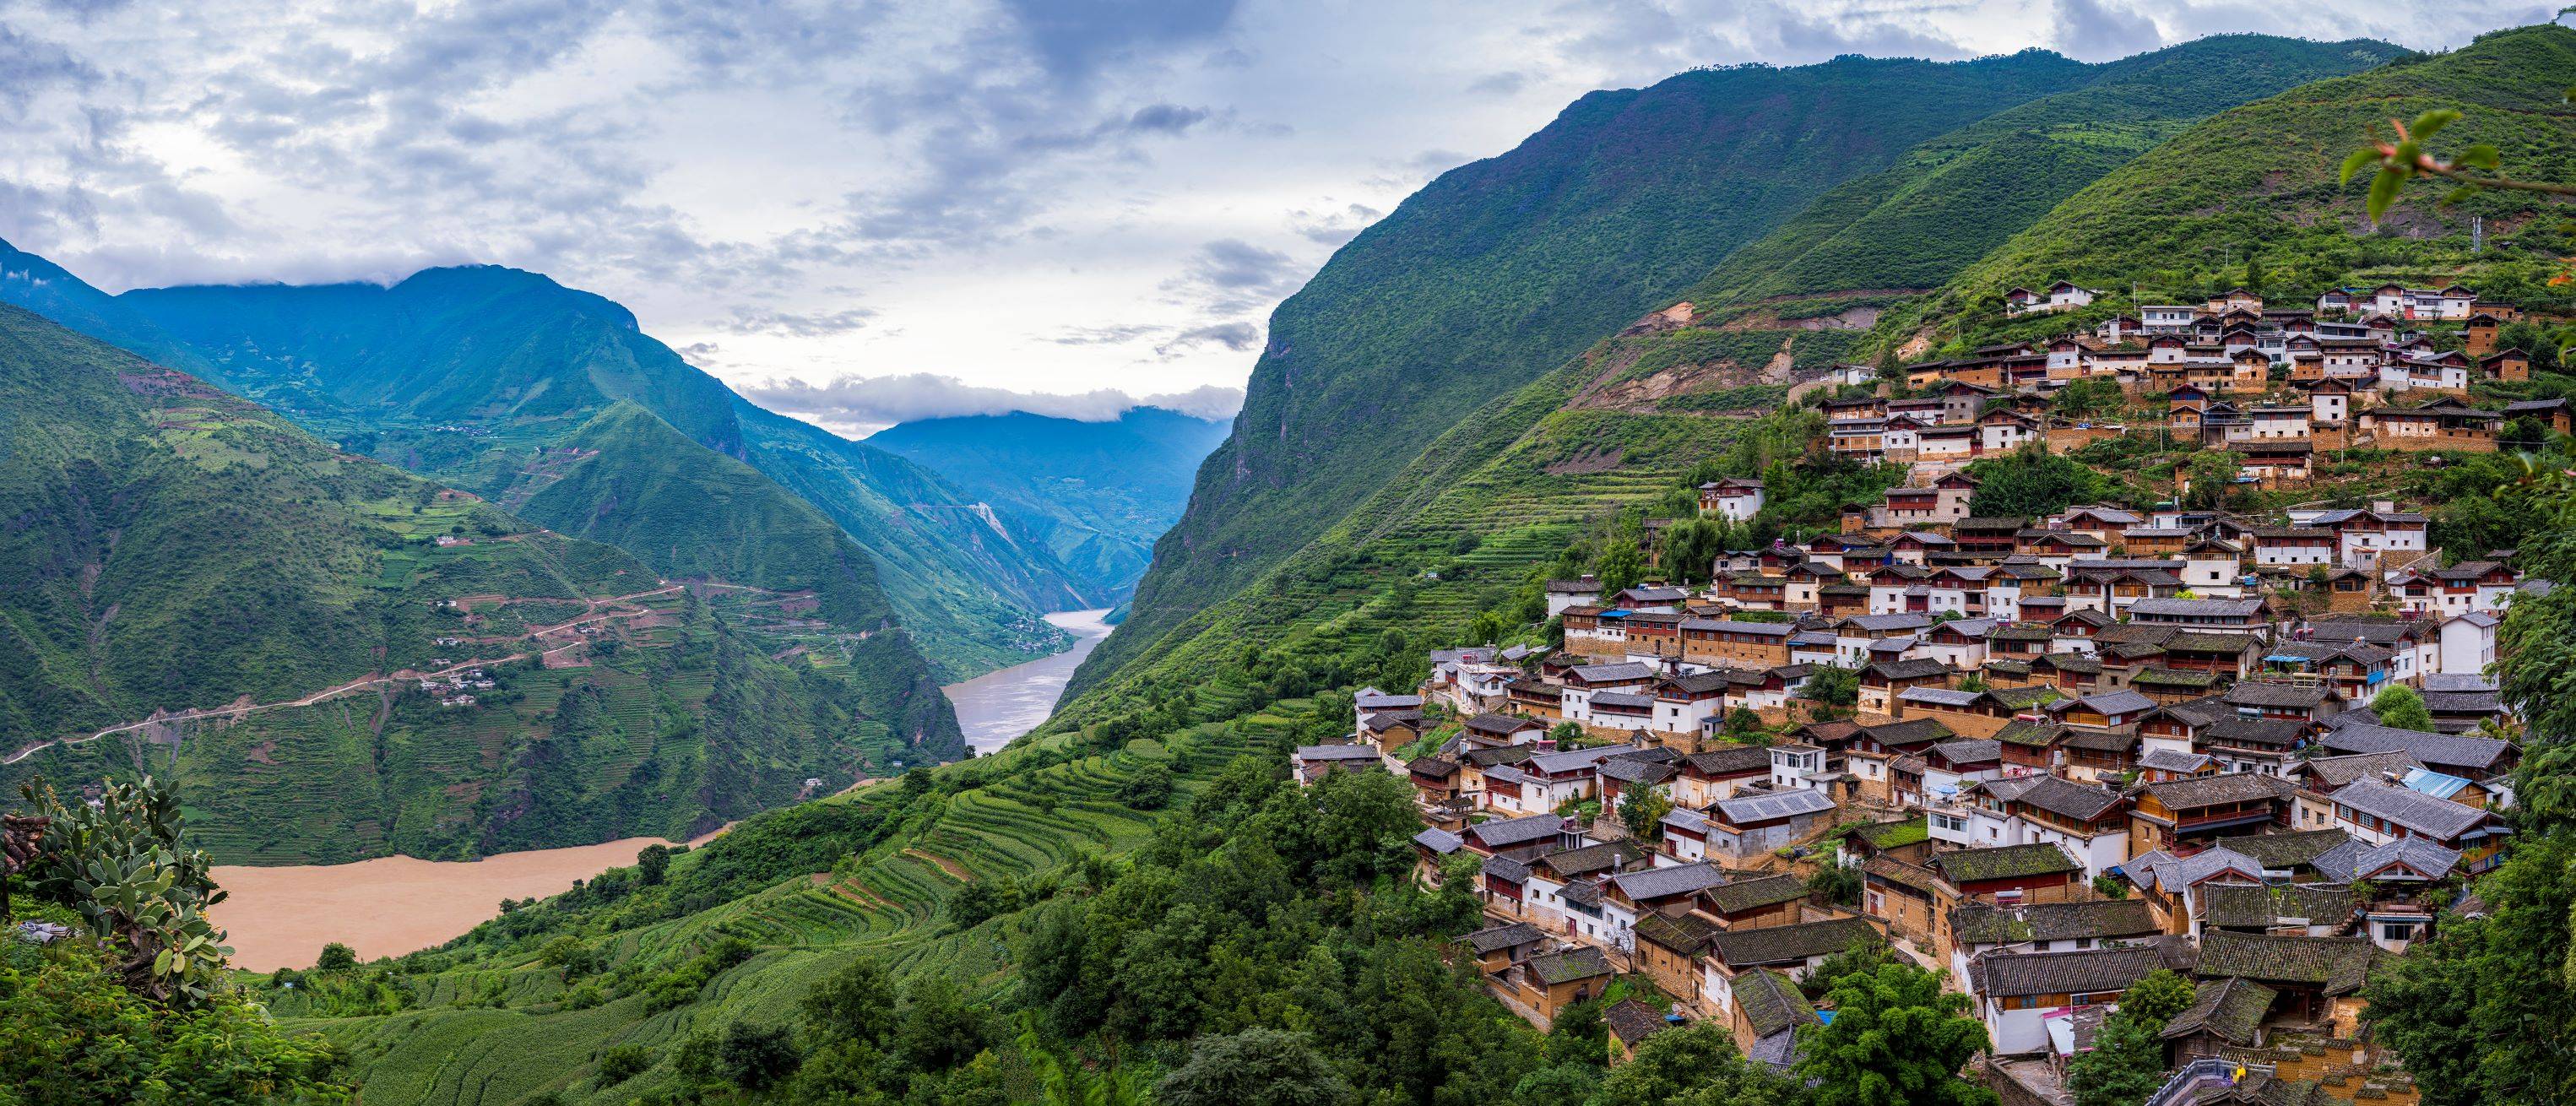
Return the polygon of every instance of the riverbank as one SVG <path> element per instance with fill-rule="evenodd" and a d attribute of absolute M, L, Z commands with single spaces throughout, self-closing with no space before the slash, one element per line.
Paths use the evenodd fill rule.
<path fill-rule="evenodd" d="M 436 947 L 496 915 L 500 900 L 546 897 L 614 867 L 632 865 L 639 850 L 661 839 L 637 837 L 593 845 L 502 854 L 468 862 L 444 862 L 397 856 L 330 866 L 217 866 L 213 876 L 230 896 L 210 911 L 216 924 L 229 930 L 235 966 L 252 971 L 310 967 L 326 942 L 347 943 L 364 960 Z M 1049 614 L 1047 620 L 1077 637 L 1075 645 L 1066 651 L 945 687 L 969 744 L 980 754 L 995 752 L 1045 721 L 1083 660 L 1111 630 L 1105 609 Z"/>
<path fill-rule="evenodd" d="M 943 687 L 954 707 L 968 744 L 980 755 L 995 752 L 1046 721 L 1077 668 L 1113 627 L 1104 620 L 1108 609 L 1053 613 L 1045 616 L 1050 623 L 1077 636 L 1076 644 L 1066 651 Z"/>
<path fill-rule="evenodd" d="M 644 846 L 671 843 L 654 837 L 637 837 L 591 845 L 500 854 L 465 863 L 392 856 L 333 866 L 216 866 L 212 876 L 229 897 L 209 910 L 213 923 L 228 929 L 234 967 L 252 971 L 311 967 L 324 944 L 336 941 L 351 946 L 362 960 L 398 955 L 442 944 L 496 915 L 500 900 L 543 897 L 569 890 L 575 880 L 589 879 L 611 868 L 631 865 Z M 701 845 L 724 831 L 720 829 L 689 843 Z"/>

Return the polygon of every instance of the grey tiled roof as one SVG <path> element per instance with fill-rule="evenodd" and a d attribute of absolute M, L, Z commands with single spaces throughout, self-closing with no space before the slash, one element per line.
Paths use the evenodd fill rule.
<path fill-rule="evenodd" d="M 2259 614 L 2264 602 L 2259 599 L 2190 599 L 2149 598 L 2137 600 L 2129 608 L 2132 617 L 2144 616 L 2163 617 L 2245 617 Z"/>
<path fill-rule="evenodd" d="M 2225 702 L 2238 705 L 2284 709 L 2310 709 L 2328 699 L 2329 691 L 2319 687 L 2304 687 L 2285 683 L 2258 681 L 2250 681 L 2237 684 L 2222 696 Z"/>
<path fill-rule="evenodd" d="M 2210 764 L 2215 759 L 2207 754 L 2181 751 L 2168 748 L 2156 748 L 2143 753 L 2138 760 L 2139 768 L 2188 773 L 2196 772 Z"/>
<path fill-rule="evenodd" d="M 1930 858 L 1928 864 L 1953 884 L 1980 881 L 2077 872 L 2083 868 L 2063 848 L 2053 843 L 2036 843 L 1963 850 L 1939 854 Z"/>
<path fill-rule="evenodd" d="M 2249 772 L 2240 772 L 2144 784 L 2143 789 L 2170 810 L 2181 811 L 2222 804 L 2259 801 L 2281 798 L 2288 783 L 2277 778 Z"/>
<path fill-rule="evenodd" d="M 1515 922 L 1480 929 L 1465 935 L 1462 939 L 1477 953 L 1481 954 L 1546 940 L 1545 934 L 1530 923 Z"/>
<path fill-rule="evenodd" d="M 1564 819 L 1556 814 L 1539 814 L 1513 818 L 1488 821 L 1471 827 L 1466 836 L 1488 847 L 1500 848 L 1553 838 L 1563 831 Z"/>
<path fill-rule="evenodd" d="M 2368 938 L 2321 937 L 2251 934 L 2219 930 L 2203 933 L 2196 973 L 2204 978 L 2237 977 L 2265 983 L 2292 983 L 2321 986 L 2327 995 L 2342 995 L 2358 990 L 2380 954 Z"/>
<path fill-rule="evenodd" d="M 1624 999 L 1603 1011 L 1603 1020 L 1611 1032 L 1623 1043 L 1632 1049 L 1648 1037 L 1673 1026 L 1661 1012 L 1635 999 Z"/>
<path fill-rule="evenodd" d="M 1779 972 L 1763 969 L 1739 975 L 1731 984 L 1735 1002 L 1756 1038 L 1766 1038 L 1793 1030 L 1797 1026 L 1817 1023 L 1819 1019 L 1815 1011 L 1796 985 Z"/>
<path fill-rule="evenodd" d="M 2378 881 L 2440 881 L 2453 872 L 2462 854 L 2424 839 L 2409 837 L 2378 846 L 2370 846 L 2357 839 L 2349 840 L 2315 859 L 2314 866 L 2325 878 L 2345 882 L 2363 879 Z M 2402 865 L 2415 874 L 2411 876 L 2390 871 L 2395 865 Z"/>
<path fill-rule="evenodd" d="M 2053 775 L 2029 777 L 2030 782 L 2012 799 L 2050 812 L 2084 822 L 2099 818 L 2122 803 L 2122 796 L 2116 791 L 2082 785 Z"/>
<path fill-rule="evenodd" d="M 1654 676 L 1654 669 L 1643 663 L 1631 662 L 1576 666 L 1570 674 L 1586 682 L 1614 682 L 1630 680 L 1648 680 Z"/>
<path fill-rule="evenodd" d="M 2253 884 L 2225 884 L 2206 886 L 2199 891 L 2203 926 L 2240 929 L 2263 929 L 2287 922 L 2341 927 L 2360 903 L 2347 885 L 2310 883 L 2275 885 Z"/>
<path fill-rule="evenodd" d="M 2333 801 L 2439 841 L 2448 841 L 2479 826 L 2491 816 L 2483 810 L 2374 779 L 2361 779 L 2332 794 Z"/>
<path fill-rule="evenodd" d="M 1692 893 L 1726 883 L 1725 873 L 1713 864 L 1701 863 L 1654 868 L 1610 876 L 1610 882 L 1631 899 L 1640 902 L 1666 898 L 1675 895 Z"/>
<path fill-rule="evenodd" d="M 2351 839 L 2347 832 L 2339 828 L 2325 829 L 2218 838 L 2212 842 L 2214 847 L 2228 849 L 2257 861 L 2268 869 L 2288 869 L 2313 863 L 2318 857 Z"/>
<path fill-rule="evenodd" d="M 1733 969 L 1789 963 L 1842 951 L 1856 942 L 1883 943 L 1881 932 L 1865 918 L 1848 917 L 1825 921 L 1719 932 L 1711 939 L 1710 952 L 1722 963 Z"/>
<path fill-rule="evenodd" d="M 1613 969 L 1602 950 L 1585 944 L 1569 950 L 1533 957 L 1525 962 L 1524 970 L 1541 981 L 1551 985 L 1610 975 Z"/>
<path fill-rule="evenodd" d="M 2374 725 L 2356 724 L 2331 729 L 2321 740 L 2327 748 L 2348 753 L 2404 751 L 2429 767 L 2440 769 L 2469 768 L 2484 772 L 2494 769 L 2512 749 L 2509 743 L 2500 740 L 2424 733 Z"/>
<path fill-rule="evenodd" d="M 1756 770 L 1767 771 L 1770 762 L 1767 748 L 1755 745 L 1723 745 L 1686 756 L 1684 760 L 1692 770 L 1707 775 L 1721 775 L 1729 773 Z"/>
<path fill-rule="evenodd" d="M 1435 827 L 1429 827 L 1419 832 L 1411 839 L 1416 843 L 1437 853 L 1446 854 L 1458 851 L 1464 844 L 1463 838 L 1453 832 Z"/>
<path fill-rule="evenodd" d="M 1835 808 L 1835 803 L 1820 791 L 1812 789 L 1799 789 L 1790 791 L 1761 793 L 1741 793 L 1713 804 L 1713 811 L 1721 816 L 1730 824 L 1739 826 L 1762 821 L 1828 812 Z"/>
<path fill-rule="evenodd" d="M 2256 1042 L 2256 1032 L 2278 996 L 2274 990 L 2238 977 L 2200 982 L 2193 1004 L 2169 1022 L 2159 1035 L 2166 1039 L 2175 1039 L 2201 1032 L 2206 1032 L 2230 1044 L 2248 1048 Z"/>
<path fill-rule="evenodd" d="M 1804 880 L 1790 872 L 1731 882 L 1706 890 L 1704 896 L 1712 908 L 1723 915 L 1796 901 L 1806 897 L 1807 891 Z"/>
<path fill-rule="evenodd" d="M 2403 751 L 2364 753 L 2312 758 L 2298 765 L 2317 791 L 2329 793 L 2360 779 L 2380 777 L 2385 772 L 2399 772 L 2424 766 L 2410 754 Z"/>
<path fill-rule="evenodd" d="M 1978 992 L 1991 999 L 2011 996 L 2121 992 L 2147 975 L 2166 966 L 2164 954 L 2149 946 L 2041 953 L 1987 952 L 1971 962 L 1971 977 Z"/>
<path fill-rule="evenodd" d="M 1950 918 L 1953 940 L 1962 944 L 1993 944 L 2090 938 L 2094 939 L 2144 937 L 2159 932 L 2151 907 L 2143 898 L 2026 905 L 2011 908 L 1975 903 L 1952 910 Z"/>

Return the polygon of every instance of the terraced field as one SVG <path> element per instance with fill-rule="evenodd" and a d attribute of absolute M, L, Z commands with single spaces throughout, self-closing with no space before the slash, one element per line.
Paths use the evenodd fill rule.
<path fill-rule="evenodd" d="M 1291 699 L 1231 722 L 1201 724 L 1156 740 L 1138 739 L 1110 753 L 1074 757 L 1076 735 L 1058 733 L 969 763 L 984 784 L 949 794 L 934 813 L 871 850 L 689 916 L 601 935 L 605 978 L 651 979 L 730 937 L 750 942 L 756 954 L 710 980 L 690 1005 L 647 1013 L 645 998 L 627 991 L 591 1009 L 573 1009 L 557 970 L 540 965 L 532 949 L 492 955 L 431 972 L 395 977 L 410 991 L 412 1008 L 397 1014 L 323 1019 L 287 992 L 273 992 L 272 1010 L 296 1027 L 317 1029 L 350 1049 L 360 1065 L 369 1106 L 500 1106 L 551 1088 L 576 1101 L 623 1101 L 650 1093 L 670 1078 L 666 1065 L 594 1097 L 588 1079 L 598 1051 L 619 1044 L 665 1047 L 691 1032 L 743 1019 L 774 1023 L 792 1018 L 800 995 L 850 956 L 869 953 L 900 973 L 938 972 L 988 996 L 1006 987 L 1018 914 L 959 929 L 946 905 L 964 881 L 1010 879 L 1061 871 L 1087 854 L 1132 848 L 1148 831 L 1153 814 L 1128 808 L 1114 798 L 1120 785 L 1151 764 L 1169 765 L 1182 802 L 1238 754 L 1278 755 L 1314 704 Z M 881 783 L 822 803 L 892 804 L 899 789 Z M 674 864 L 675 872 L 703 858 L 689 853 Z M 1218 688 L 1212 699 L 1243 694 Z"/>

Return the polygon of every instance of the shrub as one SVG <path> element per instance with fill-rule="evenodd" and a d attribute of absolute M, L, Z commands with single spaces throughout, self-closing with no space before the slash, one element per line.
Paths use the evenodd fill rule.
<path fill-rule="evenodd" d="M 624 1082 L 649 1069 L 655 1061 L 655 1054 L 649 1049 L 640 1045 L 618 1045 L 603 1051 L 597 1059 L 593 1082 L 594 1088 L 603 1090 Z"/>

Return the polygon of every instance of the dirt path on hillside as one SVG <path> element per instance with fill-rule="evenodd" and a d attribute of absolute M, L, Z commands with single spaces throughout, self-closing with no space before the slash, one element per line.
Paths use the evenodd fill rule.
<path fill-rule="evenodd" d="M 373 674 L 292 700 L 259 704 L 236 704 L 212 708 L 199 708 L 164 714 L 103 729 L 84 736 L 47 740 L 23 748 L 0 759 L 0 765 L 15 764 L 49 747 L 83 744 L 104 737 L 148 727 L 213 718 L 240 718 L 256 712 L 307 706 L 380 684 L 415 679 L 435 679 L 482 667 L 535 657 L 543 659 L 585 643 L 579 640 L 532 654 L 524 651 L 494 658 L 474 658 L 425 673 L 406 670 L 388 674 Z M 609 611 L 590 614 L 555 625 L 532 630 L 517 639 L 532 641 L 588 623 L 634 613 Z M 589 611 L 596 612 L 604 605 L 624 603 L 677 591 L 683 586 L 675 584 L 623 596 L 587 600 Z"/>

